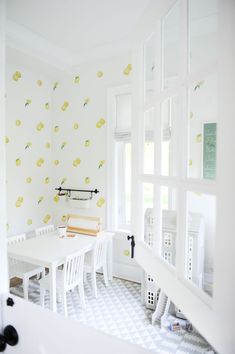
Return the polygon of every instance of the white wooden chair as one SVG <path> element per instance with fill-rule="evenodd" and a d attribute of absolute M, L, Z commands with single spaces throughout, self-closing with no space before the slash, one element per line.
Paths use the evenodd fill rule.
<path fill-rule="evenodd" d="M 24 297 L 27 301 L 28 299 L 28 289 L 29 279 L 34 276 L 40 276 L 40 274 L 45 275 L 45 271 L 43 267 L 40 267 L 33 264 L 21 261 L 19 261 L 10 257 L 9 260 L 9 278 L 11 279 L 15 277 L 22 279 L 23 283 L 23 287 Z M 20 242 L 24 242 L 26 238 L 26 234 L 18 234 L 20 235 L 13 236 L 8 238 L 7 243 L 9 245 L 16 244 Z"/>
<path fill-rule="evenodd" d="M 54 231 L 54 226 L 53 224 L 49 224 L 51 225 L 44 226 L 36 229 L 35 232 L 36 236 L 40 236 L 47 235 L 49 233 Z"/>
<path fill-rule="evenodd" d="M 103 272 L 104 277 L 105 285 L 108 286 L 107 262 L 107 249 L 109 240 L 108 238 L 104 236 L 99 236 L 101 237 L 98 237 L 94 246 L 93 250 L 87 253 L 86 252 L 84 266 L 85 282 L 87 279 L 87 274 L 90 273 L 91 277 L 93 292 L 94 297 L 97 298 L 96 272 L 97 271 L 101 269 Z"/>
<path fill-rule="evenodd" d="M 61 298 L 63 306 L 64 314 L 67 317 L 67 306 L 66 293 L 71 290 L 78 286 L 82 307 L 85 308 L 85 302 L 83 281 L 84 259 L 84 252 L 77 252 L 65 258 L 65 262 L 62 270 L 58 269 L 56 275 L 56 283 L 57 293 Z M 40 280 L 40 303 L 44 308 L 44 303 L 45 291 L 50 289 L 50 278 L 49 280 L 50 273 Z"/>

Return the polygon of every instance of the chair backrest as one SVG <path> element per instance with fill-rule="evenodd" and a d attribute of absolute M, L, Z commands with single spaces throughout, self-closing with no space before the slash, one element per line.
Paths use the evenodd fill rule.
<path fill-rule="evenodd" d="M 54 231 L 54 226 L 53 224 L 49 224 L 51 225 L 44 226 L 36 229 L 35 232 L 36 236 L 48 235 L 47 234 Z"/>
<path fill-rule="evenodd" d="M 26 237 L 26 235 L 24 234 L 20 234 L 18 235 L 12 236 L 7 239 L 7 243 L 8 245 L 17 244 L 17 243 L 25 241 Z"/>
<path fill-rule="evenodd" d="M 107 254 L 108 238 L 104 236 L 101 236 L 97 238 L 94 248 L 92 263 L 92 265 L 96 271 L 98 269 L 105 264 L 107 258 Z"/>
<path fill-rule="evenodd" d="M 76 252 L 76 253 L 70 255 L 70 256 L 66 257 L 65 263 L 63 269 L 63 284 L 66 291 L 71 289 L 78 285 L 79 283 L 83 281 L 83 277 L 84 259 L 84 252 Z"/>

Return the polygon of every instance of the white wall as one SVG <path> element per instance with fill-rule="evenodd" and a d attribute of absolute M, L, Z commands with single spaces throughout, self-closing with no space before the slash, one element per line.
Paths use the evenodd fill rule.
<path fill-rule="evenodd" d="M 5 139 L 7 162 L 6 178 L 7 180 L 7 227 L 8 235 L 24 232 L 29 232 L 37 227 L 51 222 L 53 217 L 52 205 L 52 157 L 51 136 L 52 114 L 52 102 L 53 82 L 35 69 L 34 71 L 28 69 L 17 63 L 17 57 L 14 64 L 7 64 L 6 81 L 6 135 Z"/>

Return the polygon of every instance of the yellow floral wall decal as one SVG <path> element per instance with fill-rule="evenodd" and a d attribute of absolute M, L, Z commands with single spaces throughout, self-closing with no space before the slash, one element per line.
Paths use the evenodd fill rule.
<path fill-rule="evenodd" d="M 32 219 L 28 219 L 27 222 L 28 227 L 29 226 L 32 225 Z"/>
<path fill-rule="evenodd" d="M 100 160 L 99 163 L 98 167 L 100 170 L 101 166 L 102 168 L 105 163 L 105 160 Z"/>
<path fill-rule="evenodd" d="M 25 149 L 28 149 L 32 147 L 32 142 L 27 142 L 25 145 Z"/>
<path fill-rule="evenodd" d="M 37 167 L 41 167 L 44 163 L 45 162 L 44 158 L 40 157 L 42 158 L 40 158 L 36 161 L 36 165 Z"/>
<path fill-rule="evenodd" d="M 202 80 L 199 80 L 201 81 L 198 81 L 194 88 L 194 91 L 198 90 L 200 87 L 201 89 L 201 87 L 204 83 L 206 81 Z"/>
<path fill-rule="evenodd" d="M 194 114 L 193 115 L 193 111 L 192 113 L 191 111 L 189 115 L 190 119 L 192 119 Z"/>
<path fill-rule="evenodd" d="M 45 177 L 44 182 L 44 184 L 49 184 L 50 182 L 50 177 Z"/>
<path fill-rule="evenodd" d="M 86 141 L 85 139 L 84 145 L 85 147 L 89 147 L 91 144 L 90 140 L 88 138 Z"/>
<path fill-rule="evenodd" d="M 46 110 L 49 110 L 50 109 L 50 105 L 49 102 L 46 102 L 44 106 Z"/>
<path fill-rule="evenodd" d="M 87 104 L 88 106 L 89 101 L 90 103 L 90 98 L 88 97 L 84 99 L 83 106 L 84 108 Z"/>
<path fill-rule="evenodd" d="M 50 221 L 51 217 L 51 216 L 52 215 L 49 214 L 45 215 L 45 216 L 43 220 L 44 223 L 46 224 Z"/>
<path fill-rule="evenodd" d="M 62 179 L 60 183 L 62 186 L 67 180 L 67 178 L 66 177 L 62 178 Z"/>
<path fill-rule="evenodd" d="M 53 91 L 55 91 L 59 84 L 60 83 L 56 82 L 53 84 Z"/>
<path fill-rule="evenodd" d="M 193 163 L 191 159 L 189 161 L 189 166 L 192 166 Z"/>
<path fill-rule="evenodd" d="M 85 177 L 85 181 L 84 179 L 85 184 L 90 184 L 90 178 L 89 177 Z"/>
<path fill-rule="evenodd" d="M 36 127 L 36 130 L 40 132 L 41 131 L 45 128 L 43 127 L 45 127 L 43 122 L 39 122 Z"/>
<path fill-rule="evenodd" d="M 67 144 L 67 142 L 65 141 L 61 143 L 61 149 L 65 149 L 64 148 Z"/>
<path fill-rule="evenodd" d="M 31 177 L 27 177 L 26 179 L 26 183 L 29 184 L 32 182 L 32 178 Z"/>
<path fill-rule="evenodd" d="M 16 71 L 13 75 L 13 77 L 12 75 L 13 80 L 17 82 L 22 76 L 20 72 L 18 71 Z"/>
<path fill-rule="evenodd" d="M 66 215 L 62 215 L 61 220 L 62 222 L 66 222 L 67 220 L 67 216 Z"/>
<path fill-rule="evenodd" d="M 103 76 L 103 72 L 102 71 L 98 71 L 97 73 L 97 77 L 100 78 L 104 77 Z"/>
<path fill-rule="evenodd" d="M 20 121 L 19 119 L 15 121 L 15 124 L 17 127 L 21 126 L 22 123 L 21 120 Z"/>
<path fill-rule="evenodd" d="M 55 126 L 54 128 L 54 132 L 57 133 L 59 132 L 59 126 Z"/>
<path fill-rule="evenodd" d="M 196 138 L 196 142 L 199 143 L 203 142 L 202 141 L 202 134 L 197 134 Z"/>
<path fill-rule="evenodd" d="M 128 64 L 124 70 L 123 71 L 124 76 L 125 75 L 129 75 L 132 70 L 132 64 Z"/>
<path fill-rule="evenodd" d="M 37 80 L 37 84 L 40 88 L 43 84 L 42 80 Z"/>
<path fill-rule="evenodd" d="M 5 139 L 5 143 L 8 144 L 10 140 L 9 137 L 6 136 Z"/>
<path fill-rule="evenodd" d="M 74 123 L 73 128 L 75 130 L 79 129 L 79 124 L 78 123 Z"/>
<path fill-rule="evenodd" d="M 62 104 L 61 109 L 62 111 L 66 111 L 69 105 L 69 102 L 68 101 L 64 101 L 63 106 Z"/>
<path fill-rule="evenodd" d="M 61 198 L 57 195 L 55 195 L 53 199 L 55 203 L 58 203 L 60 199 Z"/>
<path fill-rule="evenodd" d="M 102 197 L 100 197 L 96 204 L 98 208 L 99 207 L 102 207 L 105 203 L 105 199 Z"/>
<path fill-rule="evenodd" d="M 42 197 L 41 195 L 38 199 L 37 203 L 40 204 L 44 199 L 43 195 Z"/>
<path fill-rule="evenodd" d="M 51 145 L 48 141 L 45 145 L 46 149 L 50 149 Z"/>
<path fill-rule="evenodd" d="M 21 196 L 19 196 L 15 203 L 15 205 L 17 208 L 21 207 L 21 206 L 23 203 L 24 202 L 24 198 Z"/>
<path fill-rule="evenodd" d="M 26 99 L 25 103 L 25 107 L 28 107 L 32 102 L 32 100 L 30 99 Z"/>
<path fill-rule="evenodd" d="M 55 159 L 57 160 L 54 160 L 54 165 L 57 166 L 59 165 L 59 160 Z"/>
<path fill-rule="evenodd" d="M 74 81 L 74 83 L 78 84 L 80 81 L 80 77 L 79 76 L 75 76 Z"/>
<path fill-rule="evenodd" d="M 21 160 L 22 159 L 18 158 L 16 160 L 16 166 L 20 166 L 21 164 Z"/>
<path fill-rule="evenodd" d="M 81 162 L 80 158 L 76 158 L 73 162 L 73 166 L 76 167 L 81 163 Z"/>
<path fill-rule="evenodd" d="M 106 122 L 104 118 L 100 118 L 100 120 L 96 123 L 96 127 L 99 128 L 101 128 Z"/>

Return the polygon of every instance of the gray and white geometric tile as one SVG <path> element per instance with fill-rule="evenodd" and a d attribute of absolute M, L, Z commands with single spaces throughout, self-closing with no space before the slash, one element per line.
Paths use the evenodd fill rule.
<path fill-rule="evenodd" d="M 75 320 L 103 331 L 107 333 L 136 344 L 160 354 L 193 354 L 214 353 L 210 346 L 200 334 L 195 331 L 189 333 L 183 330 L 172 332 L 167 329 L 162 329 L 156 324 L 152 326 L 151 321 L 152 311 L 144 307 L 140 301 L 140 285 L 136 283 L 114 278 L 112 283 L 110 283 L 109 287 L 105 287 L 102 275 L 97 274 L 98 299 L 93 298 L 92 293 L 91 284 L 89 280 L 85 285 L 86 308 L 82 309 L 80 304 L 79 295 L 76 290 L 67 293 L 68 312 L 68 316 Z M 39 305 L 39 283 L 35 280 L 31 280 L 29 287 L 29 300 Z M 19 285 L 11 289 L 11 293 L 23 297 L 22 285 Z M 47 294 L 45 300 L 45 307 L 49 307 L 49 295 Z M 57 302 L 58 312 L 62 312 L 62 304 Z"/>

